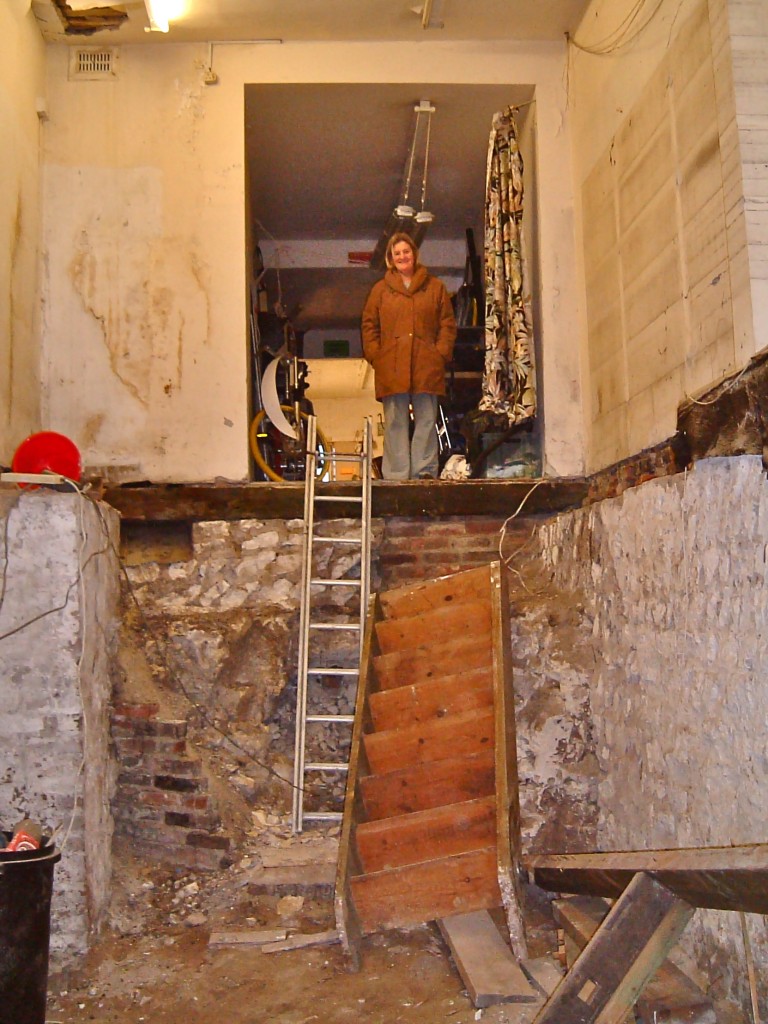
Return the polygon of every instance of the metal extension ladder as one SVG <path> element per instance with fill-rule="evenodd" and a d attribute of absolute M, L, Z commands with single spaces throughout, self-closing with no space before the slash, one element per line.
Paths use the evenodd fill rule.
<path fill-rule="evenodd" d="M 307 726 L 314 723 L 337 723 L 352 726 L 354 715 L 308 713 L 308 693 L 310 679 L 325 676 L 359 676 L 365 620 L 370 590 L 371 503 L 372 453 L 373 445 L 371 421 L 366 417 L 361 454 L 339 454 L 318 449 L 315 416 L 309 416 L 307 422 L 307 447 L 305 476 L 303 558 L 300 609 L 300 622 L 293 793 L 292 827 L 295 834 L 302 832 L 304 820 L 331 822 L 342 820 L 341 811 L 304 811 L 305 780 L 308 773 L 347 773 L 347 762 L 305 762 Z M 358 635 L 358 668 L 325 667 L 313 664 L 310 655 L 310 641 L 313 634 L 325 631 L 356 631 Z M 312 605 L 312 586 L 356 588 L 359 592 L 359 621 L 346 623 L 314 621 Z M 313 575 L 314 546 L 317 542 L 360 547 L 360 579 L 338 579 L 318 578 Z M 360 537 L 328 537 L 315 534 L 315 506 L 326 503 L 354 503 L 360 506 Z M 357 463 L 360 468 L 360 494 L 352 496 L 323 494 L 321 482 L 317 479 L 319 467 L 340 462 Z"/>

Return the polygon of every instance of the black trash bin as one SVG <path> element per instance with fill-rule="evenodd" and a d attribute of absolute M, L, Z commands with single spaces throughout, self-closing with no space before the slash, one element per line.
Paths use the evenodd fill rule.
<path fill-rule="evenodd" d="M 56 847 L 44 844 L 38 850 L 19 852 L 0 851 L 0 1024 L 45 1024 L 49 957 L 50 915 L 54 866 L 62 857 Z"/>

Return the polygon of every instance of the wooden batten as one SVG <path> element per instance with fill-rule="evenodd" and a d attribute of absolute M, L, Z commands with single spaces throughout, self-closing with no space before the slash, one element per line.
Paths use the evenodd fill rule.
<path fill-rule="evenodd" d="M 471 755 L 494 746 L 494 708 L 482 708 L 400 728 L 364 735 L 364 743 L 369 764 L 374 773 L 386 773 L 420 763 L 441 761 L 452 757 Z"/>
<path fill-rule="evenodd" d="M 383 690 L 405 685 L 411 685 L 430 680 L 441 679 L 460 670 L 467 671 L 488 666 L 491 662 L 490 648 L 491 634 L 487 632 L 473 636 L 463 634 L 446 640 L 440 640 L 428 648 L 394 652 L 377 656 L 373 661 L 378 688 Z"/>
<path fill-rule="evenodd" d="M 488 566 L 483 566 L 433 580 L 405 586 L 380 594 L 383 613 L 387 619 L 412 616 L 434 609 L 486 597 L 488 592 Z"/>
<path fill-rule="evenodd" d="M 381 775 L 370 775 L 360 780 L 361 792 L 368 818 L 372 820 L 423 810 L 446 804 L 453 804 L 486 796 L 494 793 L 495 764 L 493 750 L 481 754 L 448 759 L 435 763 L 419 765 Z"/>
<path fill-rule="evenodd" d="M 437 608 L 408 617 L 382 620 L 377 623 L 376 630 L 382 654 L 432 646 L 436 638 L 486 635 L 491 629 L 491 601 L 487 598 Z"/>
<path fill-rule="evenodd" d="M 483 849 L 420 863 L 358 876 L 351 879 L 352 891 L 363 934 L 389 928 L 403 927 L 455 914 L 499 906 L 501 899 L 495 874 L 496 849 L 494 845 Z"/>
<path fill-rule="evenodd" d="M 422 722 L 485 707 L 491 707 L 493 703 L 492 670 L 488 667 L 448 676 L 442 679 L 428 680 L 419 684 L 406 685 L 370 694 L 371 715 L 376 731 L 396 728 L 404 722 Z"/>
<path fill-rule="evenodd" d="M 453 855 L 487 847 L 495 842 L 495 797 L 491 796 L 361 824 L 357 827 L 357 843 L 361 862 L 365 872 L 373 872 Z"/>

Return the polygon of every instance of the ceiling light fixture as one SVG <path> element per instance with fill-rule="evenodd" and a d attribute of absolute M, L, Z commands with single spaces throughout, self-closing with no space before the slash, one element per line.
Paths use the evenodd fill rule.
<path fill-rule="evenodd" d="M 169 29 L 168 5 L 163 0 L 144 0 L 147 15 L 149 22 L 149 27 L 145 27 L 145 32 L 150 32 L 154 31 L 158 32 L 167 33 Z"/>
<path fill-rule="evenodd" d="M 425 210 L 431 126 L 431 117 L 435 110 L 429 100 L 422 100 L 414 109 L 416 116 L 413 137 L 406 162 L 400 199 L 390 216 L 371 256 L 369 265 L 373 268 L 380 269 L 384 268 L 386 251 L 389 240 L 395 233 L 402 232 L 408 234 L 418 248 L 421 244 L 429 226 L 434 220 L 434 215 Z M 421 209 L 418 213 L 410 203 L 411 184 L 414 172 L 421 161 L 422 171 Z"/>

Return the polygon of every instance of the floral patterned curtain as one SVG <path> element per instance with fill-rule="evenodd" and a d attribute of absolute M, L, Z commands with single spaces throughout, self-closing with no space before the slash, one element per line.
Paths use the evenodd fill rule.
<path fill-rule="evenodd" d="M 504 417 L 510 426 L 530 420 L 536 413 L 536 393 L 535 370 L 522 224 L 523 202 L 523 161 L 519 151 L 514 107 L 508 107 L 493 116 L 487 166 L 485 226 L 485 280 L 486 284 L 485 367 L 480 410 Z"/>

